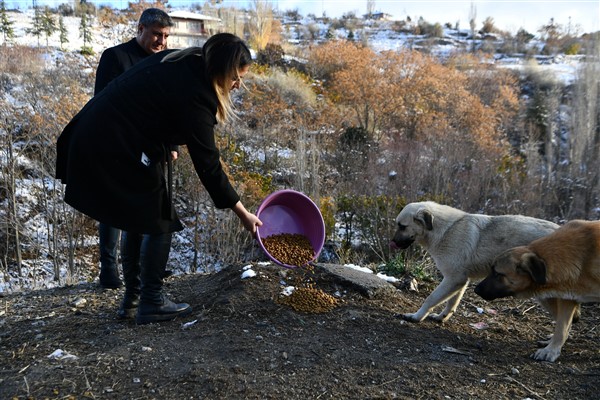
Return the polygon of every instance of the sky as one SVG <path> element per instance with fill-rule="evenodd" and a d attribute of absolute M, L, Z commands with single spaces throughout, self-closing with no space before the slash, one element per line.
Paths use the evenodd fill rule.
<path fill-rule="evenodd" d="M 486 17 L 492 17 L 497 28 L 515 33 L 522 28 L 534 34 L 552 18 L 566 30 L 570 26 L 574 28 L 579 27 L 579 32 L 571 31 L 577 33 L 600 31 L 600 0 L 425 0 L 373 0 L 375 11 L 380 11 L 392 15 L 394 19 L 404 19 L 409 15 L 414 21 L 420 17 L 431 23 L 450 23 L 453 27 L 458 23 L 461 28 L 468 29 L 472 6 L 475 10 L 476 24 L 479 29 Z M 297 9 L 303 17 L 310 13 L 317 16 L 340 17 L 345 13 L 352 12 L 359 16 L 367 12 L 367 0 L 270 0 L 276 9 L 284 11 Z M 221 0 L 220 6 L 242 8 L 248 8 L 252 0 Z M 104 4 L 123 9 L 127 6 L 128 0 L 87 0 L 100 5 Z M 206 0 L 170 0 L 167 4 L 173 7 L 186 7 L 193 4 L 203 4 Z M 26 8 L 32 6 L 33 0 L 4 0 L 8 7 Z M 74 0 L 35 0 L 39 4 L 46 4 L 52 6 L 70 2 Z"/>

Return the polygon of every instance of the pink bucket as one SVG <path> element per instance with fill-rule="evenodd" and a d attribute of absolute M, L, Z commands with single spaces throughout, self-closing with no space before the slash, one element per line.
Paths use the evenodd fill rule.
<path fill-rule="evenodd" d="M 283 234 L 283 233 L 304 235 L 308 239 L 312 246 L 315 254 L 311 262 L 317 258 L 323 247 L 325 239 L 325 227 L 322 215 L 316 204 L 308 197 L 302 193 L 292 190 L 281 190 L 268 195 L 263 201 L 259 207 L 256 215 L 262 221 L 263 225 L 257 229 L 257 237 L 260 246 L 267 256 L 274 262 L 282 266 L 289 268 L 296 268 L 297 266 L 289 265 L 281 262 L 272 256 L 264 247 L 262 240 L 272 235 Z"/>

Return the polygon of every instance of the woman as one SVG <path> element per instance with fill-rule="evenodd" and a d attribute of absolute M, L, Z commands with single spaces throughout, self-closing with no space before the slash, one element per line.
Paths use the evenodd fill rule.
<path fill-rule="evenodd" d="M 183 229 L 173 207 L 170 189 L 170 145 L 186 145 L 198 175 L 217 208 L 232 208 L 246 229 L 254 234 L 261 221 L 244 207 L 222 168 L 214 136 L 214 125 L 234 116 L 230 92 L 238 88 L 252 61 L 250 51 L 241 39 L 232 34 L 222 33 L 210 37 L 203 47 L 162 52 L 148 57 L 115 79 L 77 114 L 65 128 L 57 142 L 57 176 L 66 186 L 65 201 L 76 209 L 101 222 L 130 233 L 143 234 L 139 259 L 123 264 L 126 291 L 119 313 L 137 312 L 135 321 L 139 324 L 167 320 L 191 313 L 190 305 L 173 303 L 162 294 L 162 278 L 169 255 L 172 232 Z M 169 179 L 165 179 L 166 165 Z"/>

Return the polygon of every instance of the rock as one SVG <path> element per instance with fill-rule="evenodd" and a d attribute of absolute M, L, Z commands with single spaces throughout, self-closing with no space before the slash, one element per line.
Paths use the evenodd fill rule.
<path fill-rule="evenodd" d="M 364 272 L 337 264 L 316 264 L 315 266 L 330 275 L 341 284 L 350 286 L 357 290 L 362 294 L 369 298 L 384 298 L 395 294 L 397 290 L 393 285 L 385 280 L 378 277 L 374 274 Z"/>

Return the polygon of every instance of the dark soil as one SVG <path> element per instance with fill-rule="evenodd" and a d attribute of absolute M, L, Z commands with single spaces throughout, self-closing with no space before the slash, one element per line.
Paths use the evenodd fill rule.
<path fill-rule="evenodd" d="M 554 363 L 535 361 L 529 358 L 539 340 L 552 332 L 552 324 L 547 314 L 533 301 L 506 300 L 486 303 L 469 289 L 456 315 L 443 325 L 430 321 L 412 325 L 394 316 L 399 312 L 415 311 L 435 284 L 423 285 L 417 293 L 400 286 L 396 294 L 384 299 L 369 299 L 316 270 L 312 279 L 318 288 L 341 297 L 341 302 L 333 311 L 317 314 L 301 314 L 277 301 L 281 291 L 282 269 L 274 266 L 255 266 L 256 277 L 241 280 L 242 267 L 230 267 L 216 274 L 170 277 L 165 287 L 172 299 L 191 303 L 195 313 L 182 320 L 139 326 L 133 322 L 116 320 L 116 312 L 123 290 L 102 291 L 94 284 L 90 284 L 10 295 L 0 298 L 0 399 L 423 399 L 597 399 L 600 372 L 599 311 L 598 305 L 583 305 L 581 320 L 575 325 L 559 359 Z M 288 281 L 305 279 L 299 270 L 286 270 Z M 75 357 L 58 359 L 49 357 L 57 348 Z M 480 313 L 477 307 L 498 311 Z M 488 324 L 484 330 L 477 323 Z"/>

